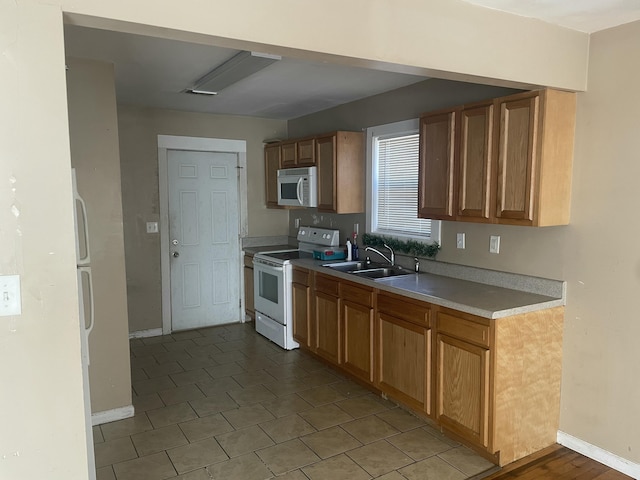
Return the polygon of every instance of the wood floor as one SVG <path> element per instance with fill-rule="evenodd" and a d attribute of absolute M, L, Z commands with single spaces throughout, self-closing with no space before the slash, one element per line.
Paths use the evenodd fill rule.
<path fill-rule="evenodd" d="M 527 480 L 629 480 L 632 478 L 560 445 L 555 445 L 507 466 L 499 471 L 483 478 L 483 480 L 510 480 L 514 479 Z"/>

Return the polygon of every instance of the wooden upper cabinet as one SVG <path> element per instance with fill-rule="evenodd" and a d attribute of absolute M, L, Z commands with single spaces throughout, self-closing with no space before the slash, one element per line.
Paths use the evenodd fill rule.
<path fill-rule="evenodd" d="M 418 217 L 423 218 L 450 220 L 455 220 L 454 200 L 455 188 L 456 126 L 459 108 L 446 111 L 433 113 L 423 116 L 420 120 L 419 180 L 418 195 Z"/>
<path fill-rule="evenodd" d="M 269 208 L 283 208 L 278 205 L 278 201 L 277 171 L 281 168 L 281 144 L 275 144 L 273 145 L 266 145 L 264 150 L 265 158 L 265 183 L 266 205 Z"/>
<path fill-rule="evenodd" d="M 490 222 L 491 190 L 491 167 L 493 116 L 493 102 L 464 107 L 461 112 L 460 120 L 459 158 L 458 181 L 458 220 L 463 220 L 479 222 Z"/>
<path fill-rule="evenodd" d="M 341 131 L 315 138 L 316 154 L 316 161 L 318 169 L 318 211 L 332 213 L 363 213 L 365 206 L 364 188 L 365 179 L 364 140 L 362 132 L 345 132 Z"/>
<path fill-rule="evenodd" d="M 296 142 L 297 146 L 297 162 L 298 166 L 312 166 L 316 165 L 315 154 L 315 140 L 313 137 L 312 139 L 300 140 Z"/>
<path fill-rule="evenodd" d="M 575 93 L 547 89 L 518 94 L 423 115 L 420 124 L 420 159 L 418 216 L 424 218 L 533 226 L 565 225 L 569 223 L 576 99 Z"/>
<path fill-rule="evenodd" d="M 289 142 L 281 144 L 281 153 L 282 159 L 281 164 L 281 168 L 292 168 L 298 166 L 298 160 L 297 153 L 298 151 L 296 142 Z"/>
<path fill-rule="evenodd" d="M 539 96 L 535 95 L 517 99 L 502 101 L 498 103 L 499 113 L 499 132 L 497 152 L 497 182 L 496 217 L 503 219 L 523 220 L 529 222 L 533 221 L 535 169 L 537 163 L 536 154 L 536 141 L 538 133 Z"/>
<path fill-rule="evenodd" d="M 495 122 L 496 193 L 495 216 L 497 223 L 540 226 L 569 224 L 572 166 L 575 123 L 576 97 L 574 93 L 547 89 L 496 99 Z"/>

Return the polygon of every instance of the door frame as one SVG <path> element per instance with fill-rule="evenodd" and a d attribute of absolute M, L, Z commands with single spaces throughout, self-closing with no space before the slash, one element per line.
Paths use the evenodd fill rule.
<path fill-rule="evenodd" d="M 171 334 L 171 298 L 169 221 L 168 168 L 168 150 L 177 150 L 225 153 L 236 153 L 238 157 L 239 235 L 240 244 L 243 238 L 247 236 L 248 229 L 247 218 L 247 183 L 246 160 L 246 141 L 225 139 L 164 135 L 158 135 L 159 207 L 160 211 L 159 234 L 160 232 L 162 315 L 162 331 L 163 335 Z M 243 280 L 242 245 L 240 245 L 240 252 L 237 262 L 239 273 L 239 286 Z M 242 288 L 240 288 L 240 295 L 241 303 L 238 308 L 240 321 L 244 323 L 244 310 Z"/>

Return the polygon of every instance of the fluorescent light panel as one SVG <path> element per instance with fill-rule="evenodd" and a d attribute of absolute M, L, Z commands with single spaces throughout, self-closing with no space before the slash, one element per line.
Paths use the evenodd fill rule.
<path fill-rule="evenodd" d="M 209 95 L 216 95 L 219 91 L 245 78 L 250 76 L 277 61 L 282 59 L 280 56 L 267 54 L 256 52 L 242 51 L 198 80 L 190 91 L 194 93 Z"/>

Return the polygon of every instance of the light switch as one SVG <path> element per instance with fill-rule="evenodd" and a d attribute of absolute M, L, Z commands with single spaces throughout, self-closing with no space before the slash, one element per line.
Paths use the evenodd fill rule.
<path fill-rule="evenodd" d="M 149 233 L 158 233 L 158 222 L 147 222 L 146 225 L 146 232 Z"/>
<path fill-rule="evenodd" d="M 457 233 L 457 248 L 460 249 L 464 249 L 466 248 L 465 239 L 466 236 L 465 233 Z"/>
<path fill-rule="evenodd" d="M 493 253 L 497 254 L 499 253 L 500 245 L 500 236 L 492 236 L 494 235 L 490 236 L 490 250 L 489 248 L 490 253 Z"/>
<path fill-rule="evenodd" d="M 20 279 L 19 275 L 10 275 L 6 276 L 0 276 L 0 316 L 12 316 L 21 314 L 21 302 Z"/>

